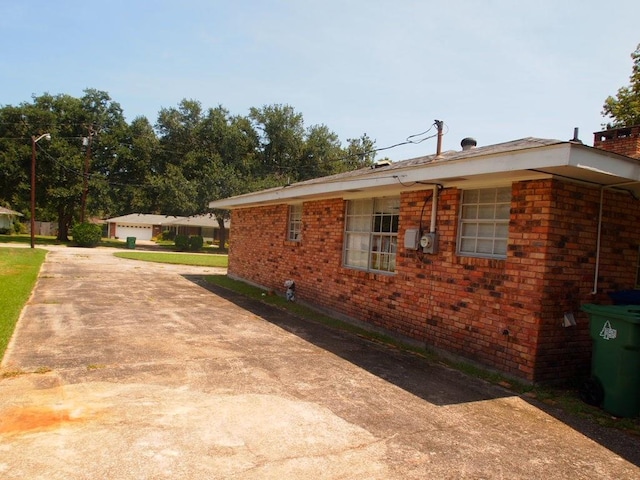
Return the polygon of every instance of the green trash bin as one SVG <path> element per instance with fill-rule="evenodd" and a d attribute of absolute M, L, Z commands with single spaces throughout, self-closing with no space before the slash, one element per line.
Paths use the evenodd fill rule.
<path fill-rule="evenodd" d="M 591 378 L 587 383 L 583 391 L 583 397 L 587 402 L 601 406 L 606 411 L 618 417 L 634 417 L 640 415 L 640 305 L 606 305 L 584 304 L 581 309 L 589 314 L 589 327 L 593 345 L 591 367 Z"/>
<path fill-rule="evenodd" d="M 126 245 L 128 249 L 135 249 L 136 239 L 136 237 L 127 237 L 126 240 Z"/>

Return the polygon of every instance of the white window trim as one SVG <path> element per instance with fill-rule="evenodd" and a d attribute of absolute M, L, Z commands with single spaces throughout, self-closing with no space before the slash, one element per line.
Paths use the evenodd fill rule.
<path fill-rule="evenodd" d="M 505 259 L 507 255 L 511 200 L 512 194 L 512 186 L 503 186 L 462 190 L 458 223 L 457 248 L 457 254 L 461 256 L 497 259 Z M 479 197 L 482 193 L 487 194 L 491 191 L 495 192 L 493 202 L 482 201 Z M 490 210 L 493 206 L 493 216 L 482 215 L 478 212 L 483 207 Z M 498 194 L 501 189 L 503 193 L 509 192 L 508 200 L 498 201 Z M 465 199 L 465 193 L 470 194 L 478 192 L 478 199 L 469 201 Z M 465 206 L 468 211 L 476 210 L 476 214 L 472 217 L 465 213 Z M 469 245 L 473 244 L 473 248 L 463 248 L 463 244 Z M 491 244 L 491 249 L 486 247 Z"/>
<path fill-rule="evenodd" d="M 297 242 L 301 242 L 302 238 L 302 204 L 293 204 L 289 205 L 288 212 L 287 235 L 287 241 Z"/>
<path fill-rule="evenodd" d="M 394 274 L 396 269 L 400 197 L 382 197 L 348 200 L 345 207 L 345 233 L 343 249 L 343 266 L 346 268 L 386 274 Z M 389 201 L 397 202 L 397 214 L 387 212 L 375 213 L 376 202 Z M 374 231 L 376 217 L 381 218 L 390 217 L 390 231 Z M 371 210 L 350 213 L 350 206 L 354 206 L 355 202 L 360 202 L 362 206 L 365 206 Z M 351 224 L 356 225 L 358 216 L 361 220 L 359 226 L 349 230 Z M 370 204 L 362 205 L 362 201 Z M 361 243 L 356 249 L 357 242 Z M 351 218 L 355 222 L 350 222 Z"/>

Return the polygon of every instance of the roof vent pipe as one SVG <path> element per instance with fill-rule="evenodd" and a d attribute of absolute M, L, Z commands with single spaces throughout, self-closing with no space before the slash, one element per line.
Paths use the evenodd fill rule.
<path fill-rule="evenodd" d="M 582 144 L 583 143 L 579 138 L 579 129 L 580 128 L 576 127 L 574 129 L 573 138 L 569 141 Z"/>
<path fill-rule="evenodd" d="M 461 144 L 463 151 L 469 150 L 475 147 L 476 147 L 477 143 L 475 139 L 470 137 L 465 137 L 461 142 Z"/>

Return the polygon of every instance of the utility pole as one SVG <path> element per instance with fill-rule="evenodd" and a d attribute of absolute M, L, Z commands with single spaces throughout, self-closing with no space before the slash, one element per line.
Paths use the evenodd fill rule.
<path fill-rule="evenodd" d="M 31 140 L 32 147 L 31 170 L 31 213 L 30 226 L 31 230 L 30 235 L 30 247 L 33 249 L 35 245 L 35 206 L 36 200 L 35 196 L 36 178 L 36 145 L 38 141 L 44 138 L 50 141 L 52 137 L 48 132 L 37 137 L 32 135 Z"/>
<path fill-rule="evenodd" d="M 434 120 L 434 122 L 437 128 L 437 145 L 436 156 L 438 156 L 441 154 L 442 146 L 443 128 L 444 122 L 439 120 Z"/>
<path fill-rule="evenodd" d="M 85 223 L 86 205 L 88 190 L 88 184 L 89 168 L 91 153 L 92 138 L 94 131 L 92 125 L 88 125 L 88 137 L 85 138 L 87 148 L 85 158 L 84 170 L 83 179 L 83 188 L 81 206 L 81 223 Z"/>

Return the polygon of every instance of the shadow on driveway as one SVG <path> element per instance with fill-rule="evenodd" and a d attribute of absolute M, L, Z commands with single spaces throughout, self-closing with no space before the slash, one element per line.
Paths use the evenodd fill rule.
<path fill-rule="evenodd" d="M 434 405 L 443 406 L 515 396 L 513 392 L 480 379 L 474 378 L 441 364 L 435 364 L 419 356 L 308 320 L 304 320 L 277 307 L 269 305 L 207 282 L 200 276 L 186 276 L 189 280 L 310 343 L 332 353 L 382 379 Z M 589 420 L 576 417 L 558 408 L 530 398 L 522 397 L 525 401 L 557 419 L 594 441 L 640 467 L 640 438 L 622 431 L 601 426 Z"/>

